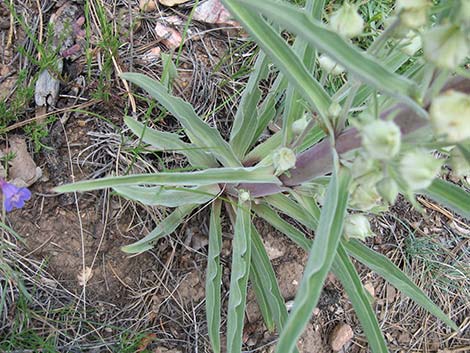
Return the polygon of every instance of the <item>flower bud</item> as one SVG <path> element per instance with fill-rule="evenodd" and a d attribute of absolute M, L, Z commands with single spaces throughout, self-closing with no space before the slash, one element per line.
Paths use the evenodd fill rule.
<path fill-rule="evenodd" d="M 452 174 L 460 178 L 470 176 L 470 164 L 464 156 L 460 149 L 456 147 L 451 150 L 450 156 L 449 163 L 452 170 Z"/>
<path fill-rule="evenodd" d="M 364 176 L 354 181 L 353 182 L 351 188 L 350 206 L 355 209 L 363 211 L 369 211 L 381 205 L 382 203 L 382 197 L 378 192 L 376 186 L 377 181 L 381 177 L 380 174 L 373 174 Z"/>
<path fill-rule="evenodd" d="M 386 177 L 377 183 L 376 187 L 378 192 L 381 196 L 388 204 L 393 205 L 395 202 L 399 192 L 397 183 L 391 178 L 390 177 Z"/>
<path fill-rule="evenodd" d="M 470 48 L 469 42 L 465 34 L 459 27 L 452 24 L 444 24 L 431 29 L 422 35 L 424 57 L 428 60 L 433 63 L 438 67 L 444 69 L 455 69 L 465 59 L 469 52 Z"/>
<path fill-rule="evenodd" d="M 245 202 L 249 200 L 250 199 L 250 195 L 249 191 L 244 190 L 240 190 L 239 193 L 239 198 L 241 202 Z"/>
<path fill-rule="evenodd" d="M 416 149 L 417 150 L 408 151 L 403 157 L 400 163 L 400 167 L 399 167 L 401 174 L 411 191 L 415 191 L 427 188 L 432 182 L 440 170 L 442 162 L 424 150 Z"/>
<path fill-rule="evenodd" d="M 344 72 L 344 68 L 329 57 L 325 55 L 321 55 L 318 60 L 319 60 L 319 64 L 320 66 L 324 71 L 333 75 L 339 75 Z"/>
<path fill-rule="evenodd" d="M 362 142 L 363 146 L 372 159 L 385 160 L 391 159 L 397 155 L 400 150 L 401 140 L 401 133 L 399 127 L 392 121 L 376 120 L 370 123 L 369 123 L 362 128 Z"/>
<path fill-rule="evenodd" d="M 340 114 L 342 109 L 341 105 L 338 102 L 334 101 L 333 101 L 329 107 L 328 109 L 328 113 L 329 117 L 335 118 L 339 117 Z"/>
<path fill-rule="evenodd" d="M 396 9 L 398 12 L 402 23 L 407 27 L 412 29 L 416 29 L 425 25 L 427 21 L 428 15 L 428 9 L 430 6 L 429 0 L 397 0 L 396 5 Z"/>
<path fill-rule="evenodd" d="M 421 36 L 416 33 L 410 30 L 407 34 L 398 44 L 400 46 L 400 50 L 406 54 L 410 56 L 413 56 L 417 51 L 421 49 L 422 45 L 422 43 Z"/>
<path fill-rule="evenodd" d="M 470 138 L 470 95 L 465 94 L 454 90 L 450 90 L 445 92 L 441 95 L 435 98 L 431 105 L 430 112 L 430 118 L 436 136 L 444 135 L 449 142 L 458 142 Z"/>
<path fill-rule="evenodd" d="M 357 11 L 357 7 L 353 5 L 346 1 L 330 18 L 330 27 L 334 30 L 340 35 L 346 38 L 350 38 L 355 37 L 362 33 L 364 25 L 364 21 Z"/>
<path fill-rule="evenodd" d="M 275 170 L 275 175 L 279 175 L 292 168 L 295 167 L 296 160 L 296 156 L 293 150 L 283 147 L 274 152 L 272 157 L 273 163 Z"/>
<path fill-rule="evenodd" d="M 458 15 L 458 19 L 462 25 L 466 27 L 470 27 L 470 1 L 466 0 L 460 0 Z"/>
<path fill-rule="evenodd" d="M 295 121 L 292 126 L 292 130 L 295 135 L 300 135 L 306 128 L 309 122 L 310 118 L 307 118 L 307 115 L 304 115 L 303 117 Z"/>
<path fill-rule="evenodd" d="M 380 167 L 377 162 L 377 161 L 370 158 L 366 158 L 363 154 L 359 154 L 354 160 L 351 166 L 351 170 L 353 178 L 357 179 L 366 175 L 370 175 L 379 173 Z"/>
<path fill-rule="evenodd" d="M 352 214 L 346 216 L 344 224 L 344 229 L 343 233 L 346 239 L 357 239 L 364 240 L 368 237 L 375 236 L 371 229 L 369 221 L 364 215 L 360 214 Z"/>

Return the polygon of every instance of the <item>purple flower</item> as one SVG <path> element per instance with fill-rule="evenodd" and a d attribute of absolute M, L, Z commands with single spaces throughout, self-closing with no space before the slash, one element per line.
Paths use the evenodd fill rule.
<path fill-rule="evenodd" d="M 31 199 L 31 194 L 30 190 L 25 187 L 20 188 L 12 184 L 0 179 L 0 188 L 2 189 L 5 209 L 8 212 L 12 211 L 15 208 L 22 208 L 27 200 Z"/>

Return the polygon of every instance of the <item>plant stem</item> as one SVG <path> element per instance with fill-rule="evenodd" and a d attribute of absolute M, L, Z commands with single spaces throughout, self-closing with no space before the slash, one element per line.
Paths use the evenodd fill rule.
<path fill-rule="evenodd" d="M 295 141 L 291 144 L 290 148 L 293 150 L 297 147 L 303 142 L 305 138 L 311 130 L 315 125 L 316 123 L 316 119 L 312 118 L 308 123 L 304 130 L 302 132 Z"/>
<path fill-rule="evenodd" d="M 358 82 L 354 82 L 354 80 L 351 84 L 351 90 L 341 111 L 337 122 L 335 128 L 335 133 L 338 134 L 345 128 L 346 121 L 348 117 L 349 111 L 353 103 L 355 97 L 362 83 Z"/>

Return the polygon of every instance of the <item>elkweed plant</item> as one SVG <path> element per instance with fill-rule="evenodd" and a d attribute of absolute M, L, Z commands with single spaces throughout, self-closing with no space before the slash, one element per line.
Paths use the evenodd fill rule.
<path fill-rule="evenodd" d="M 356 45 L 358 36 L 367 36 L 367 24 L 362 18 L 356 4 L 346 1 L 323 22 L 325 0 L 307 0 L 303 9 L 284 1 L 222 0 L 225 6 L 259 45 L 260 52 L 239 103 L 228 141 L 196 114 L 191 105 L 170 94 L 164 85 L 139 73 L 124 73 L 121 77 L 142 88 L 181 124 L 185 136 L 153 129 L 128 116 L 124 122 L 143 141 L 159 150 L 171 150 L 186 157 L 193 170 L 107 177 L 56 187 L 59 192 L 83 191 L 110 188 L 124 197 L 149 205 L 171 207 L 175 210 L 142 239 L 123 248 L 126 253 L 140 253 L 152 248 L 159 239 L 170 234 L 200 205 L 211 205 L 206 285 L 206 304 L 208 333 L 214 352 L 221 352 L 221 219 L 225 214 L 233 223 L 231 278 L 227 315 L 226 352 L 241 352 L 247 288 L 249 282 L 253 286 L 267 329 L 279 332 L 276 353 L 296 352 L 297 341 L 306 326 L 317 303 L 327 274 L 332 271 L 342 284 L 356 312 L 372 353 L 388 352 L 378 322 L 351 258 L 363 263 L 448 326 L 449 331 L 459 328 L 450 318 L 453 313 L 445 313 L 391 261 L 367 247 L 363 240 L 373 236 L 368 219 L 370 213 L 386 212 L 399 193 L 418 206 L 414 195 L 422 194 L 443 204 L 462 217 L 470 217 L 470 195 L 465 188 L 438 178 L 443 168 L 449 168 L 463 180 L 470 175 L 470 78 L 463 66 L 469 53 L 470 15 L 468 1 L 448 1 L 435 8 L 429 0 L 398 1 L 392 16 L 368 48 L 361 49 Z M 288 312 L 263 243 L 263 238 L 252 222 L 255 217 L 262 218 L 310 254 L 292 309 Z M 277 76 L 268 92 L 260 91 L 260 83 L 268 74 Z M 282 128 L 265 140 L 261 135 L 272 121 Z M 342 86 L 333 92 L 322 85 L 328 80 L 342 80 Z M 281 32 L 288 31 L 296 36 L 295 43 L 287 43 Z M 301 224 L 315 234 L 313 240 L 294 224 Z M 403 50 L 411 40 L 413 46 Z"/>

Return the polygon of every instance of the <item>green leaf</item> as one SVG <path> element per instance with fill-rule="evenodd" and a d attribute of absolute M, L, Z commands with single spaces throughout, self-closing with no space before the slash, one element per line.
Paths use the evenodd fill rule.
<path fill-rule="evenodd" d="M 220 219 L 222 201 L 216 199 L 213 204 L 210 218 L 209 237 L 209 245 L 206 275 L 206 314 L 208 330 L 208 334 L 212 347 L 213 353 L 220 353 L 220 336 L 221 314 L 221 283 L 222 269 L 220 261 L 220 255 L 222 244 L 221 217 Z"/>
<path fill-rule="evenodd" d="M 291 199 L 287 196 L 282 194 L 276 194 L 265 197 L 266 202 L 277 209 L 281 212 L 298 221 L 303 224 L 310 229 L 315 230 L 318 223 L 318 219 L 316 219 L 297 203 Z"/>
<path fill-rule="evenodd" d="M 462 188 L 455 185 L 449 182 L 439 179 L 435 179 L 431 185 L 427 189 L 422 192 L 431 198 L 436 201 L 448 207 L 455 212 L 461 216 L 470 220 L 470 193 L 466 191 Z"/>
<path fill-rule="evenodd" d="M 298 152 L 302 152 L 311 147 L 325 137 L 325 133 L 321 126 L 317 124 L 311 130 L 303 141 L 298 148 Z"/>
<path fill-rule="evenodd" d="M 291 193 L 295 198 L 300 205 L 306 210 L 308 211 L 309 215 L 313 217 L 316 220 L 320 219 L 321 211 L 315 199 L 316 198 L 314 198 L 310 196 L 306 196 L 296 191 L 291 191 Z"/>
<path fill-rule="evenodd" d="M 201 148 L 197 147 L 194 145 L 183 142 L 177 134 L 159 131 L 148 127 L 134 119 L 126 116 L 124 120 L 126 124 L 131 130 L 131 131 L 145 142 L 162 151 L 168 151 L 170 150 L 182 154 L 187 157 L 192 166 L 197 167 L 217 167 L 218 165 L 217 161 L 213 158 L 211 154 L 206 152 Z"/>
<path fill-rule="evenodd" d="M 301 60 L 278 33 L 266 21 L 249 9 L 241 5 L 239 0 L 222 0 L 222 2 L 234 17 L 235 17 L 242 23 L 244 27 L 254 38 L 258 44 L 282 72 L 304 97 L 319 113 L 322 118 L 326 119 L 328 109 L 331 103 L 331 99 L 321 85 L 315 80 Z"/>
<path fill-rule="evenodd" d="M 259 204 L 253 204 L 253 209 L 257 215 L 265 220 L 275 228 L 287 236 L 296 244 L 308 252 L 311 249 L 312 241 L 305 237 L 304 233 L 299 230 L 295 227 L 281 218 L 275 211 L 265 204 L 261 203 Z"/>
<path fill-rule="evenodd" d="M 457 144 L 457 148 L 459 149 L 467 163 L 470 164 L 470 149 L 468 148 L 470 145 L 468 146 L 467 146 L 463 144 Z"/>
<path fill-rule="evenodd" d="M 293 308 L 288 318 L 288 320 L 280 336 L 276 350 L 277 353 L 291 353 L 294 349 L 297 341 L 308 322 L 311 316 L 312 311 L 316 305 L 320 296 L 324 281 L 330 269 L 337 252 L 337 248 L 342 234 L 344 219 L 346 212 L 351 176 L 349 171 L 342 167 L 338 173 L 334 172 L 327 190 L 326 199 L 316 232 L 316 236 L 312 246 L 307 264 L 295 299 Z"/>
<path fill-rule="evenodd" d="M 412 81 L 390 71 L 380 64 L 377 60 L 345 42 L 339 35 L 329 29 L 304 11 L 300 10 L 295 7 L 284 2 L 275 2 L 270 0 L 260 1 L 240 0 L 238 1 L 251 9 L 258 11 L 273 21 L 307 40 L 320 51 L 325 53 L 352 73 L 358 77 L 376 88 L 393 96 L 399 96 L 418 108 L 420 107 L 408 96 L 414 96 L 417 92 L 417 85 Z"/>
<path fill-rule="evenodd" d="M 197 206 L 193 204 L 188 204 L 179 207 L 175 209 L 172 213 L 160 222 L 154 230 L 142 239 L 132 244 L 122 247 L 121 250 L 127 253 L 141 253 L 150 249 L 153 248 L 153 243 L 159 239 L 170 234 L 184 221 L 185 217 L 191 213 Z"/>
<path fill-rule="evenodd" d="M 254 148 L 250 153 L 246 155 L 244 162 L 254 163 L 258 162 L 263 159 L 270 155 L 277 149 L 281 146 L 282 140 L 282 135 L 279 131 Z"/>
<path fill-rule="evenodd" d="M 155 206 L 176 207 L 186 204 L 201 204 L 206 203 L 213 199 L 220 191 L 220 187 L 216 184 L 192 188 L 168 188 L 160 186 L 152 187 L 144 187 L 132 185 L 124 185 L 112 187 L 120 195 L 129 199 L 135 200 L 147 205 Z"/>
<path fill-rule="evenodd" d="M 217 159 L 225 166 L 230 167 L 235 167 L 241 165 L 239 161 L 228 143 L 222 138 L 217 129 L 211 127 L 201 120 L 194 111 L 193 107 L 188 103 L 179 98 L 170 95 L 162 84 L 157 81 L 150 78 L 145 75 L 136 73 L 122 73 L 121 77 L 137 85 L 146 91 L 169 111 L 180 122 L 191 141 L 199 147 L 207 149 L 212 152 Z"/>
<path fill-rule="evenodd" d="M 275 327 L 273 315 L 269 306 L 266 290 L 264 283 L 264 279 L 256 268 L 252 261 L 250 269 L 250 281 L 254 290 L 256 301 L 266 327 L 269 332 L 273 332 Z"/>
<path fill-rule="evenodd" d="M 257 59 L 252 73 L 245 88 L 239 105 L 237 111 L 231 132 L 230 143 L 235 154 L 241 159 L 245 156 L 246 152 L 250 147 L 254 136 L 256 132 L 258 122 L 257 118 L 257 106 L 261 96 L 261 91 L 258 86 L 260 80 L 265 78 L 267 74 L 269 62 L 264 53 L 261 52 Z"/>
<path fill-rule="evenodd" d="M 232 244 L 232 262 L 231 271 L 230 290 L 228 306 L 227 327 L 227 352 L 232 353 L 241 353 L 244 320 L 246 303 L 247 285 L 250 271 L 251 251 L 251 227 L 250 204 L 249 202 L 244 203 L 239 201 L 236 214 L 236 219 Z"/>
<path fill-rule="evenodd" d="M 55 192 L 66 192 L 87 191 L 119 186 L 124 185 L 136 185 L 140 184 L 177 186 L 178 185 L 207 185 L 219 183 L 242 183 L 246 182 L 253 183 L 279 183 L 279 180 L 273 176 L 273 171 L 271 167 L 252 167 L 248 168 L 222 168 L 206 169 L 201 171 L 189 172 L 166 172 L 150 174 L 140 174 L 124 176 L 108 177 L 96 180 L 82 181 L 76 183 L 59 186 L 55 188 Z"/>
<path fill-rule="evenodd" d="M 254 226 L 252 226 L 252 231 L 251 235 L 252 243 L 252 270 L 256 271 L 261 281 L 260 284 L 266 299 L 269 310 L 273 317 L 275 323 L 279 330 L 282 329 L 287 318 L 287 310 L 277 282 L 275 273 L 263 243 L 260 235 Z"/>
<path fill-rule="evenodd" d="M 360 242 L 355 240 L 351 240 L 343 243 L 348 253 L 385 279 L 403 293 L 432 314 L 444 322 L 455 330 L 459 330 L 453 321 L 449 319 L 447 315 L 436 305 L 428 298 L 426 294 L 395 265 L 390 260 L 384 256 L 375 252 Z"/>
<path fill-rule="evenodd" d="M 277 77 L 272 86 L 269 92 L 261 104 L 258 110 L 258 120 L 256 132 L 251 144 L 253 145 L 259 142 L 260 136 L 264 133 L 270 122 L 274 120 L 277 116 L 277 107 L 284 96 L 284 92 L 287 86 L 288 82 L 286 78 L 282 73 L 278 73 Z"/>
<path fill-rule="evenodd" d="M 297 120 L 301 118 L 305 111 L 305 106 L 301 100 L 301 96 L 296 89 L 294 85 L 289 85 L 286 95 L 285 106 L 282 129 L 283 135 L 283 146 L 287 146 L 291 141 L 292 137 L 292 124 Z M 297 37 L 294 42 L 293 49 L 296 54 L 299 58 L 303 58 L 303 62 L 309 71 L 313 70 L 317 53 L 314 47 L 308 45 L 308 43 L 301 37 Z M 325 0 L 315 1 L 311 0 L 306 3 L 306 11 L 311 14 L 316 19 L 321 20 L 321 17 Z"/>
<path fill-rule="evenodd" d="M 373 309 L 369 301 L 368 296 L 363 287 L 358 274 L 341 243 L 338 247 L 338 251 L 334 262 L 332 268 L 336 277 L 340 280 L 355 310 L 367 338 L 370 348 L 373 353 L 388 353 L 387 346 Z"/>

